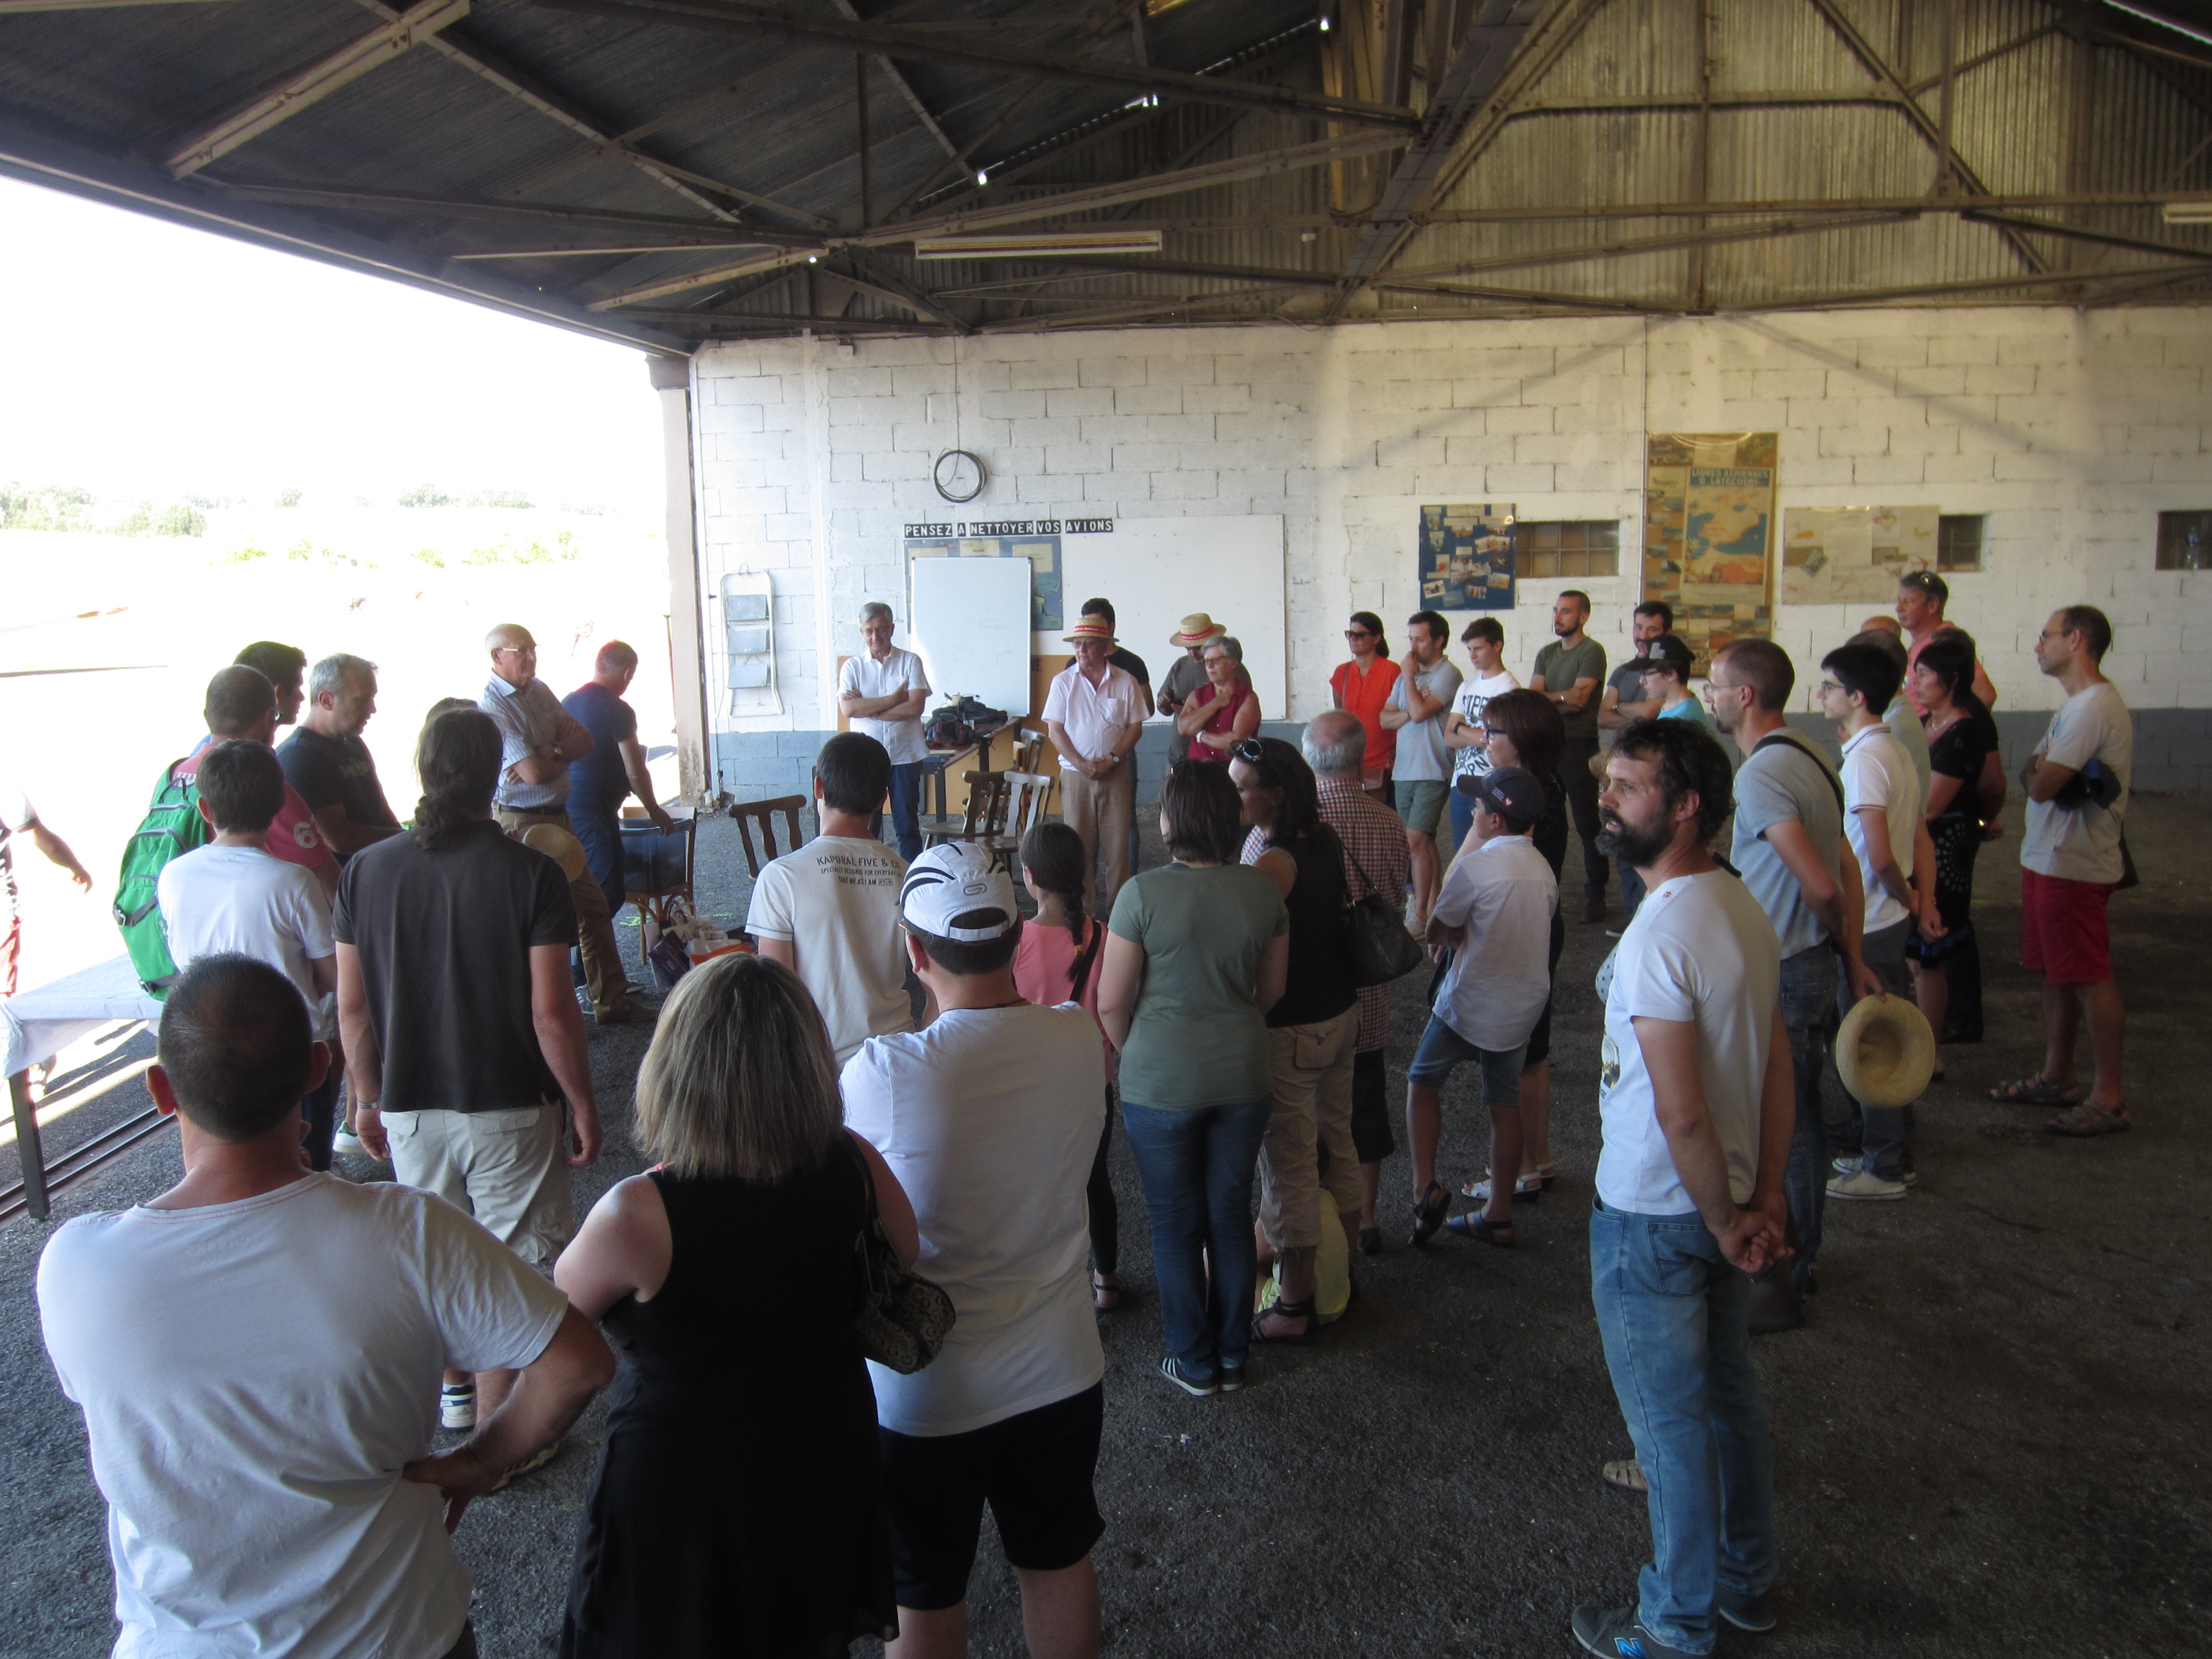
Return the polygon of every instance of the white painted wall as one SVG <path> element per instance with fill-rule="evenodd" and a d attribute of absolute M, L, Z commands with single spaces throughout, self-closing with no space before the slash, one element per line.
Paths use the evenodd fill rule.
<path fill-rule="evenodd" d="M 1780 431 L 1782 507 L 1925 503 L 1989 516 L 1986 572 L 1954 576 L 1951 617 L 1976 635 L 2007 709 L 2056 706 L 2030 655 L 2035 633 L 2056 605 L 2086 599 L 2108 611 L 2118 637 L 2106 668 L 2136 708 L 2212 708 L 2212 576 L 2152 570 L 2157 511 L 2212 506 L 2212 309 L 1858 311 L 1741 319 L 1590 319 L 1079 333 L 981 338 L 715 344 L 694 360 L 704 588 L 741 564 L 774 572 L 786 714 L 741 723 L 726 715 L 716 613 L 708 612 L 709 700 L 718 732 L 820 731 L 835 726 L 830 664 L 858 645 L 853 619 L 867 597 L 902 605 L 902 524 L 956 517 L 1285 515 L 1291 719 L 1322 708 L 1349 610 L 1374 609 L 1394 627 L 1418 606 L 1413 546 L 1420 503 L 1512 501 L 1524 518 L 1617 518 L 1623 525 L 1623 575 L 1585 583 L 1598 605 L 1592 632 L 1620 656 L 1635 596 L 1643 436 L 1647 430 Z M 1856 627 L 1862 607 L 1786 607 L 1777 635 L 1805 670 Z M 934 454 L 955 446 L 981 453 L 994 474 L 984 496 L 964 508 L 947 507 L 929 482 Z M 1548 634 L 1548 586 L 1528 586 L 1506 623 L 1509 662 L 1522 675 Z"/>

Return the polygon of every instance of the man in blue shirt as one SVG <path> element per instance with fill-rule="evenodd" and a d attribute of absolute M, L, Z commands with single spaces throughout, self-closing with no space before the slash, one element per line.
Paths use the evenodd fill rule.
<path fill-rule="evenodd" d="M 574 833 L 583 847 L 590 873 L 606 896 L 610 915 L 618 912 L 626 899 L 618 817 L 624 797 L 635 791 L 655 827 L 665 834 L 673 828 L 670 817 L 655 801 L 633 709 L 623 698 L 638 668 L 637 653 L 619 639 L 607 642 L 596 655 L 594 677 L 561 701 L 562 708 L 592 735 L 592 751 L 570 763 L 568 810 Z"/>

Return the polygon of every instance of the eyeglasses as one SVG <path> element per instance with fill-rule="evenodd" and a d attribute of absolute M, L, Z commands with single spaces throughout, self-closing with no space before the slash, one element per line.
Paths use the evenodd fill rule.
<path fill-rule="evenodd" d="M 1818 695 L 1825 696 L 1832 693 L 1840 693 L 1845 690 L 1844 687 L 1831 680 L 1823 679 L 1819 684 L 1817 690 Z"/>
<path fill-rule="evenodd" d="M 1249 738 L 1237 743 L 1231 752 L 1235 757 L 1250 764 L 1258 764 L 1263 762 L 1266 751 L 1260 739 Z"/>

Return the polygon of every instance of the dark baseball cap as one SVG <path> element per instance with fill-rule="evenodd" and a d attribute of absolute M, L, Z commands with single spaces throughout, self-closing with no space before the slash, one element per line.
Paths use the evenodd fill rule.
<path fill-rule="evenodd" d="M 1686 683 L 1695 655 L 1689 646 L 1678 635 L 1670 632 L 1663 634 L 1650 642 L 1645 652 L 1645 668 L 1663 665 L 1673 668 Z"/>
<path fill-rule="evenodd" d="M 1455 783 L 1460 791 L 1489 811 L 1505 818 L 1516 833 L 1532 828 L 1543 815 L 1547 804 L 1541 783 L 1533 773 L 1518 767 L 1496 767 L 1486 773 L 1461 777 Z"/>

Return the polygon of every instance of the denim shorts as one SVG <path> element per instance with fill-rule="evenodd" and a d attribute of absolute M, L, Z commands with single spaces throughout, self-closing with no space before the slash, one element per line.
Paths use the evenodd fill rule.
<path fill-rule="evenodd" d="M 1520 1082 L 1527 1046 L 1525 1042 L 1508 1051 L 1485 1050 L 1467 1041 L 1440 1018 L 1431 1015 L 1407 1074 L 1409 1084 L 1441 1088 L 1459 1064 L 1473 1060 L 1480 1065 L 1486 1105 L 1518 1106 L 1520 1100 Z"/>

